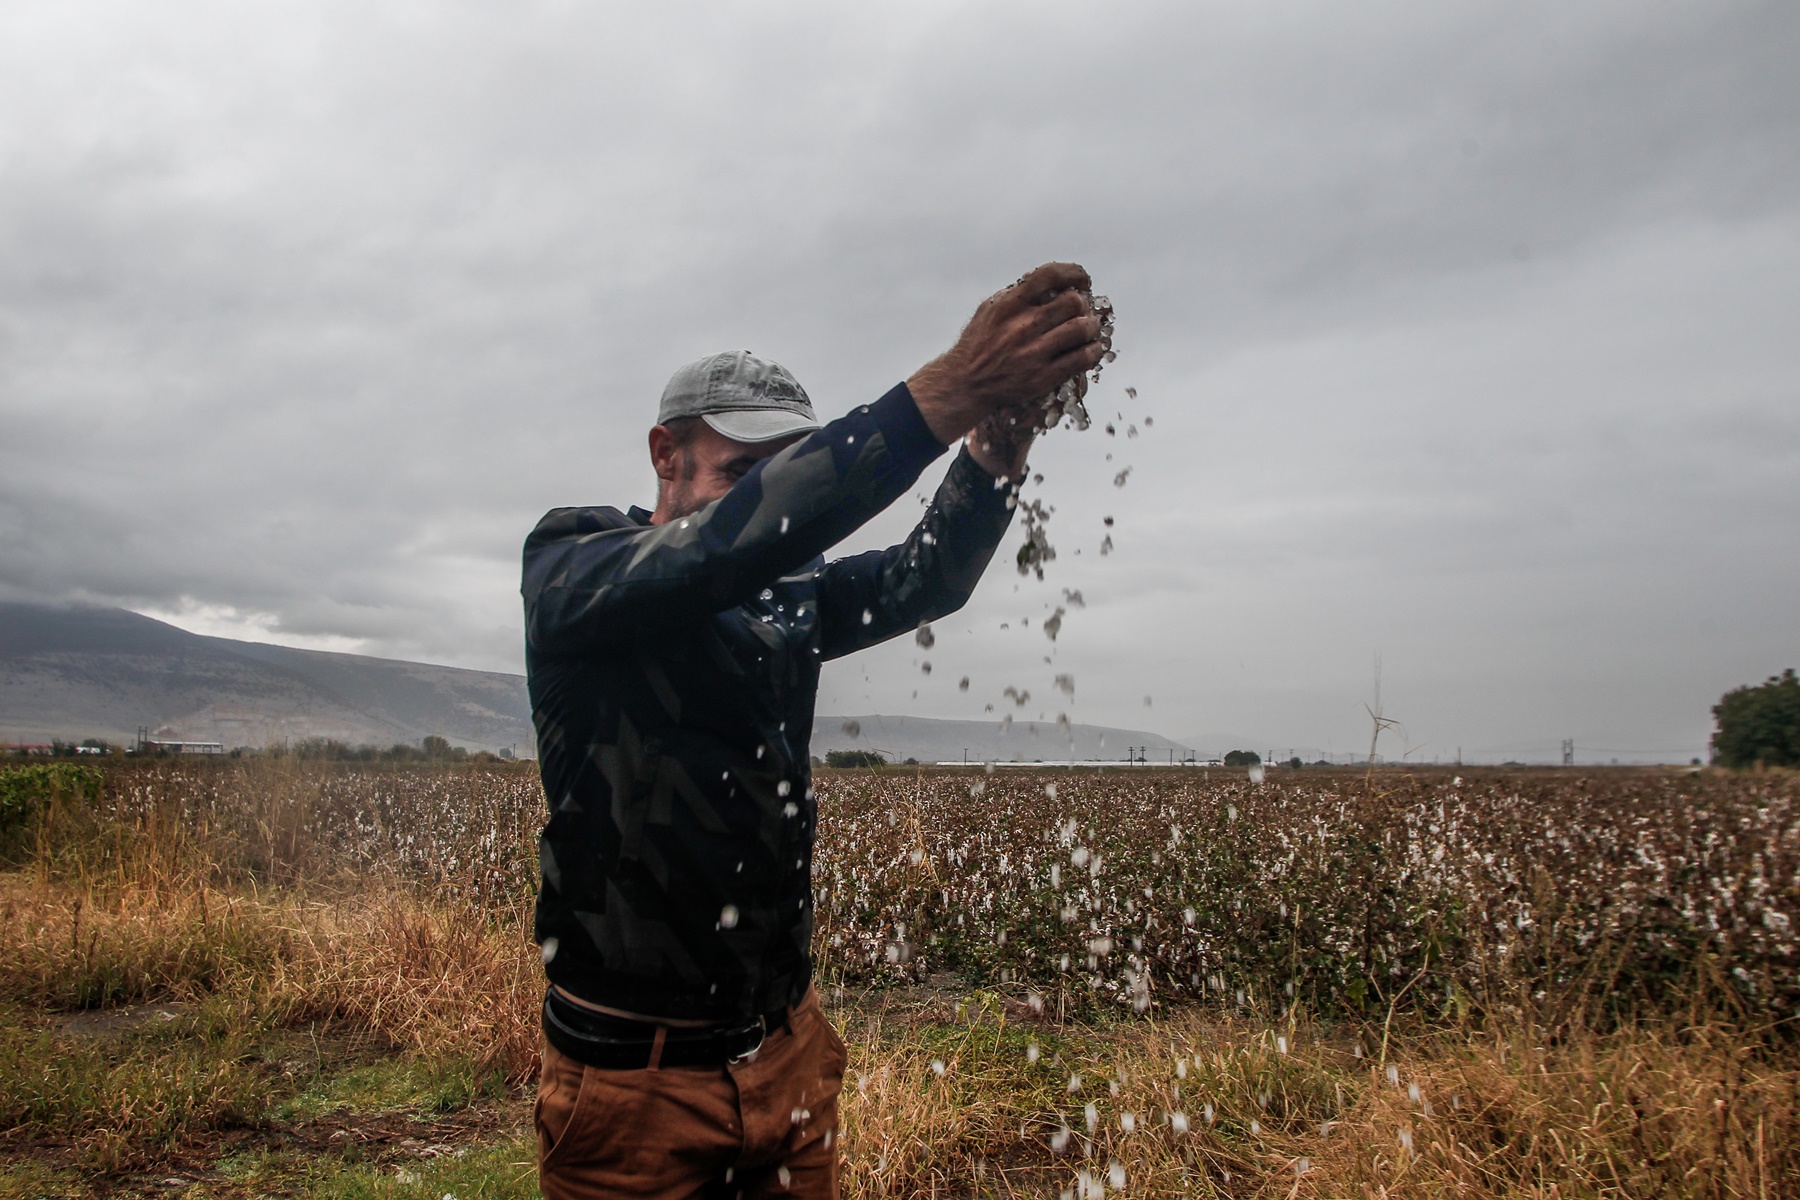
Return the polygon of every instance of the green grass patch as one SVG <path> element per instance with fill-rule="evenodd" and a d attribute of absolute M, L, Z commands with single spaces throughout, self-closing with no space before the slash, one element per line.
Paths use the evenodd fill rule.
<path fill-rule="evenodd" d="M 422 1162 L 380 1166 L 357 1164 L 319 1163 L 303 1178 L 270 1175 L 261 1181 L 266 1185 L 278 1186 L 321 1200 L 440 1200 L 447 1195 L 459 1200 L 535 1200 L 539 1195 L 536 1164 L 537 1152 L 535 1138 L 521 1137 L 478 1148 L 461 1155 L 449 1155 Z"/>
<path fill-rule="evenodd" d="M 293 1123 L 344 1111 L 371 1114 L 401 1111 L 440 1113 L 458 1111 L 480 1100 L 499 1100 L 507 1094 L 501 1073 L 483 1069 L 467 1057 L 409 1058 L 368 1063 L 316 1078 L 308 1087 L 278 1104 L 270 1112 L 274 1118 Z"/>

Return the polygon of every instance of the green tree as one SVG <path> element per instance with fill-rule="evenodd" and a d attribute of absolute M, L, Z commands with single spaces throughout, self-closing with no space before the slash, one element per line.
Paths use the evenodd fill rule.
<path fill-rule="evenodd" d="M 1223 760 L 1223 765 L 1230 767 L 1246 767 L 1260 764 L 1262 760 L 1257 752 L 1234 750 L 1227 753 Z"/>
<path fill-rule="evenodd" d="M 831 750 L 826 753 L 826 765 L 835 768 L 878 768 L 886 765 L 886 761 L 879 752 L 860 750 Z"/>
<path fill-rule="evenodd" d="M 1735 769 L 1757 765 L 1800 767 L 1800 679 L 1791 667 L 1778 676 L 1773 676 L 1760 686 L 1745 686 L 1726 693 L 1712 709 L 1717 728 L 1712 740 L 1714 763 Z"/>

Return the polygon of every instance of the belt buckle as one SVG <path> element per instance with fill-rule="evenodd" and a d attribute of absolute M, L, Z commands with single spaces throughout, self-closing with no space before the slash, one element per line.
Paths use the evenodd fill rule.
<path fill-rule="evenodd" d="M 767 1022 L 760 1014 L 756 1020 L 756 1025 L 758 1036 L 755 1044 L 740 1054 L 727 1059 L 727 1065 L 735 1065 L 753 1060 L 760 1050 L 766 1037 L 767 1031 Z"/>

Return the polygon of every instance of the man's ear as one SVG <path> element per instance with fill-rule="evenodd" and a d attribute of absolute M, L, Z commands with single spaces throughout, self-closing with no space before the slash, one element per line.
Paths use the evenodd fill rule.
<path fill-rule="evenodd" d="M 650 429 L 648 439 L 650 455 L 654 469 L 659 479 L 665 482 L 675 482 L 679 476 L 680 458 L 683 451 L 675 434 L 665 426 L 659 424 Z"/>

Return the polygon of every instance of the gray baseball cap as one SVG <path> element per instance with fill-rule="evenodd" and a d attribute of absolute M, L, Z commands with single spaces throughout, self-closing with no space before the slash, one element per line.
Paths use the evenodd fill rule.
<path fill-rule="evenodd" d="M 807 396 L 794 376 L 780 365 L 745 351 L 718 353 L 689 363 L 677 370 L 663 392 L 657 420 L 660 425 L 674 419 L 698 416 L 723 436 L 744 443 L 765 442 L 818 429 L 820 424 Z"/>

